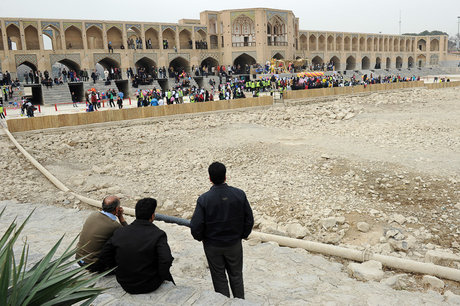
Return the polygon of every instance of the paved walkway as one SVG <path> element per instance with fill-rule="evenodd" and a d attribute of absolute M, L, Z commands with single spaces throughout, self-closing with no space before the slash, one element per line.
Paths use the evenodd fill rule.
<path fill-rule="evenodd" d="M 172 268 L 172 274 L 175 279 L 177 286 L 170 283 L 163 284 L 155 293 L 140 295 L 131 295 L 124 292 L 113 277 L 107 277 L 99 282 L 98 286 L 110 288 L 95 301 L 94 305 L 144 305 L 148 304 L 171 305 L 382 305 L 453 305 L 460 302 L 460 297 L 456 296 L 448 298 L 432 291 L 425 293 L 396 290 L 377 282 L 360 282 L 350 278 L 345 272 L 342 264 L 329 261 L 322 256 L 313 255 L 302 249 L 293 249 L 280 247 L 272 243 L 258 243 L 252 240 L 243 242 L 245 256 L 244 269 L 246 300 L 229 299 L 212 291 L 212 284 L 201 244 L 192 239 L 188 228 L 157 222 L 155 223 L 166 232 L 175 259 Z M 26 227 L 24 232 L 30 244 L 30 264 L 39 260 L 64 233 L 64 247 L 78 234 L 85 219 L 91 211 L 81 211 L 50 206 L 27 204 L 18 204 L 7 201 L 0 201 L 0 211 L 6 206 L 6 212 L 0 220 L 0 234 L 17 215 L 20 222 L 35 208 L 35 212 Z M 18 249 L 21 245 L 19 238 Z"/>

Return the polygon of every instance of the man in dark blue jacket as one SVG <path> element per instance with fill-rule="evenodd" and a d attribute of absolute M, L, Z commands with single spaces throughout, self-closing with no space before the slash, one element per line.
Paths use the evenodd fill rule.
<path fill-rule="evenodd" d="M 234 297 L 244 299 L 244 290 L 242 270 L 243 258 L 242 244 L 241 240 L 247 238 L 251 232 L 254 222 L 252 211 L 245 194 L 242 190 L 229 186 L 225 183 L 226 179 L 226 168 L 222 163 L 216 162 L 209 166 L 208 170 L 210 179 L 213 184 L 210 190 L 199 197 L 197 203 L 191 222 L 191 232 L 194 238 L 199 241 L 203 241 L 204 250 L 208 262 L 215 291 L 224 295 L 230 297 L 226 273 L 228 274 L 231 288 Z"/>

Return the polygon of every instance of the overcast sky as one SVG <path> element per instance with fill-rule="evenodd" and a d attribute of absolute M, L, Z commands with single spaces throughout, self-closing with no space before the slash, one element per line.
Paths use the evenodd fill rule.
<path fill-rule="evenodd" d="M 296 16 L 300 18 L 300 30 L 321 30 L 355 32 L 395 34 L 399 34 L 399 16 L 401 10 L 402 22 L 402 33 L 409 32 L 420 32 L 426 30 L 440 30 L 446 32 L 450 35 L 456 35 L 458 28 L 458 16 L 460 16 L 460 0 L 387 0 L 383 1 L 367 0 L 330 0 L 322 1 L 300 0 L 295 1 L 265 0 L 232 0 L 228 1 L 206 0 L 193 1 L 177 0 L 166 1 L 150 0 L 78 0 L 74 1 L 52 0 L 19 0 L 13 1 L 1 0 L 0 17 L 54 18 L 71 19 L 89 19 L 164 22 L 176 22 L 180 19 L 199 19 L 199 12 L 206 10 L 217 10 L 260 7 L 265 7 L 292 10 Z"/>

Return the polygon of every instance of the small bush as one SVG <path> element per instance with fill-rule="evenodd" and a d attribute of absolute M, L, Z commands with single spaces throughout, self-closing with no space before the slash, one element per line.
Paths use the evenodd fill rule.
<path fill-rule="evenodd" d="M 89 305 L 105 289 L 93 287 L 97 280 L 111 271 L 98 275 L 90 275 L 83 267 L 77 268 L 71 267 L 78 261 L 73 259 L 77 250 L 74 246 L 77 238 L 69 245 L 63 254 L 55 259 L 53 258 L 63 239 L 63 236 L 59 240 L 45 256 L 30 269 L 26 271 L 28 252 L 29 248 L 27 242 L 24 243 L 19 261 L 15 257 L 13 250 L 14 245 L 27 222 L 33 213 L 33 211 L 19 227 L 15 219 L 10 225 L 0 239 L 0 305 L 71 305 L 78 302 L 83 302 L 82 305 Z M 5 207 L 0 213 L 0 218 L 5 211 Z"/>

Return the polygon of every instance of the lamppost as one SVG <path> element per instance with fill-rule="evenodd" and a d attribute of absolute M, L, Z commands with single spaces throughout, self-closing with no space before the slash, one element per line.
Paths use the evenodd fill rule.
<path fill-rule="evenodd" d="M 460 48 L 460 16 L 456 17 L 458 18 L 458 26 L 457 41 L 457 49 L 459 52 Z"/>

